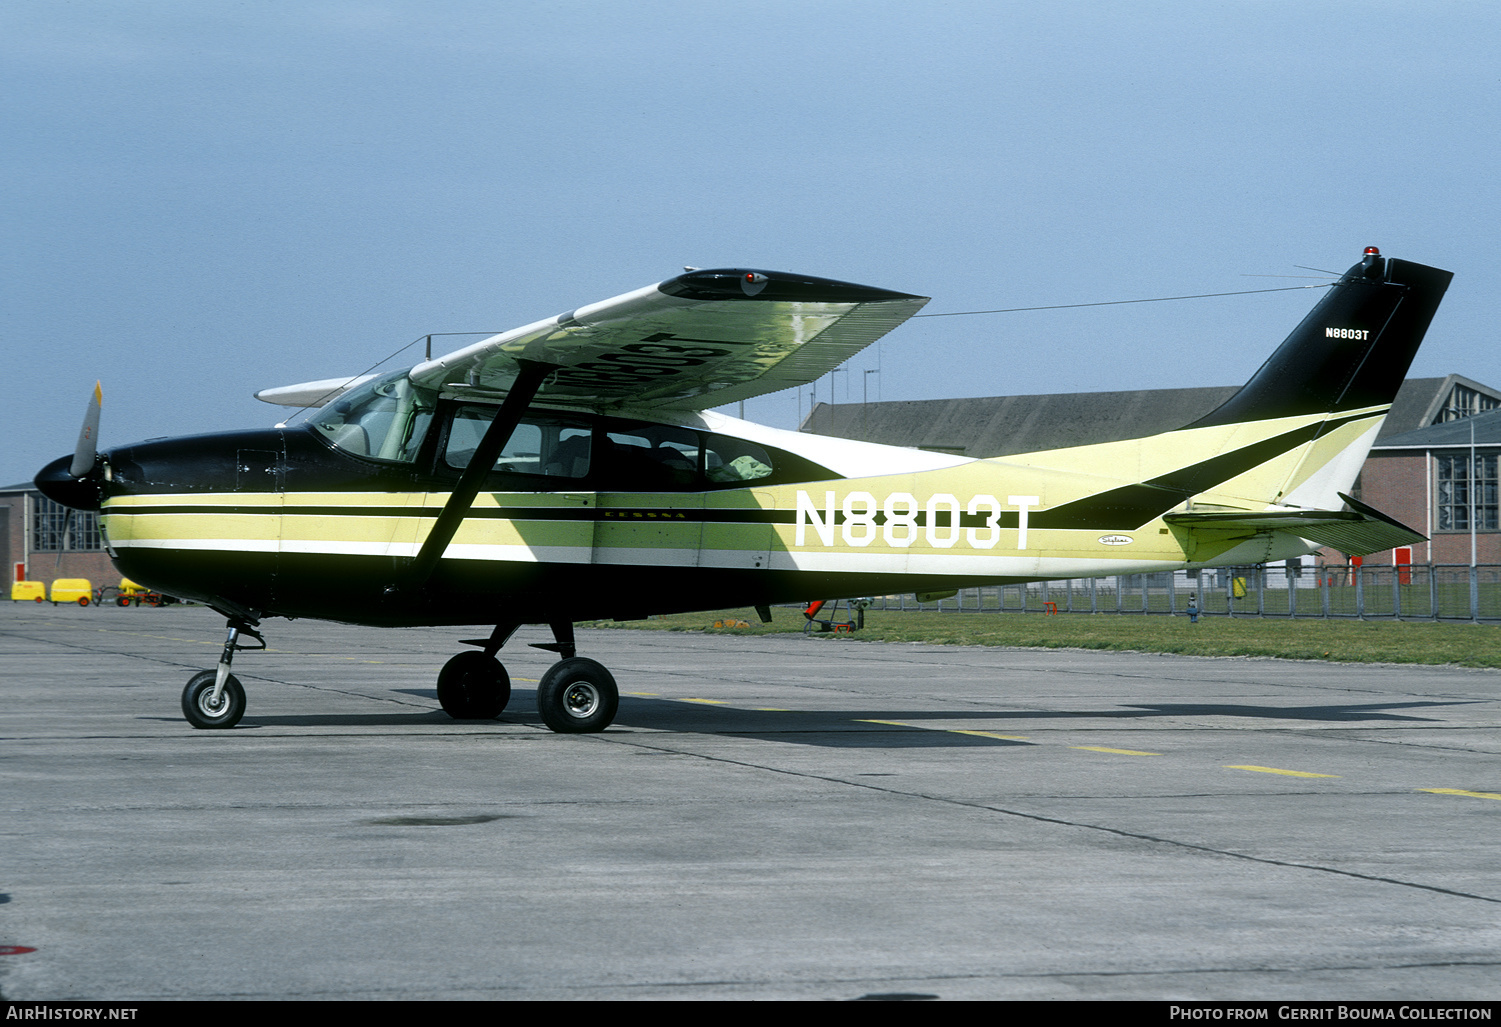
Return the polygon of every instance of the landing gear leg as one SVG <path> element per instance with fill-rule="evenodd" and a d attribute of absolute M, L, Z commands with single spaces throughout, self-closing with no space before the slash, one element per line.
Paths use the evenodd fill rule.
<path fill-rule="evenodd" d="M 551 644 L 541 643 L 535 647 L 557 651 L 563 658 L 545 673 L 537 687 L 537 702 L 539 713 L 549 728 L 558 733 L 586 733 L 603 731 L 612 723 L 618 709 L 618 687 L 610 672 L 596 661 L 577 656 L 572 622 L 552 622 L 556 642 Z"/>
<path fill-rule="evenodd" d="M 446 663 L 438 677 L 437 688 L 440 705 L 453 719 L 494 719 L 506 708 L 511 694 L 510 679 L 504 667 L 494 656 L 520 625 L 512 621 L 498 624 L 488 639 L 465 640 L 465 644 L 481 646 L 483 651 L 460 653 Z"/>
<path fill-rule="evenodd" d="M 193 727 L 201 729 L 226 729 L 235 726 L 243 715 L 246 704 L 245 693 L 239 681 L 230 672 L 234 651 L 266 649 L 265 640 L 248 621 L 232 618 L 228 624 L 226 640 L 219 664 L 215 670 L 199 672 L 190 679 L 182 695 L 182 706 L 185 717 Z M 260 642 L 260 646 L 246 646 L 239 643 L 241 633 L 250 635 Z"/>

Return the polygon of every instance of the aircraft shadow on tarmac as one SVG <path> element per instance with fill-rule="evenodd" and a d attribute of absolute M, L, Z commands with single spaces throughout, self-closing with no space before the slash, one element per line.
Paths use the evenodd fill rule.
<path fill-rule="evenodd" d="M 1440 722 L 1439 718 L 1398 713 L 1394 711 L 1473 704 L 1479 700 L 1292 706 L 1198 703 L 1135 704 L 1106 710 L 992 710 L 970 709 L 766 710 L 627 694 L 623 696 L 615 728 L 639 728 L 700 734 L 755 736 L 795 744 L 840 748 L 891 748 L 1031 746 L 1032 742 L 995 736 L 1043 721 L 1140 720 L 1155 718 L 1226 717 L 1322 723 Z M 284 715 L 247 715 L 238 729 L 262 727 L 488 727 L 537 723 L 537 716 L 529 690 L 518 690 L 509 709 L 496 720 L 455 721 L 442 711 Z M 398 693 L 436 699 L 433 689 L 394 689 Z"/>

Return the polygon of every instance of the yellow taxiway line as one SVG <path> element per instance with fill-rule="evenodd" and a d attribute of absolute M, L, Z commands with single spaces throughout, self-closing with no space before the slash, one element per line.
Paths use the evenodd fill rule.
<path fill-rule="evenodd" d="M 1307 772 L 1253 765 L 1226 765 L 1224 769 L 1237 769 L 1249 771 L 1305 778 L 1337 778 L 1341 775 Z"/>
<path fill-rule="evenodd" d="M 1094 746 L 1069 746 L 1072 749 L 1092 751 L 1115 754 L 1142 756 L 1158 756 L 1163 754 L 1158 753 Z"/>

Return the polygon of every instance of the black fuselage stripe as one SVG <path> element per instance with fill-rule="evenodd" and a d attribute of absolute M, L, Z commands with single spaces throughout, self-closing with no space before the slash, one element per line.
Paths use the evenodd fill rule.
<path fill-rule="evenodd" d="M 745 523 L 795 523 L 794 512 L 756 509 L 707 510 L 687 507 L 561 508 L 521 506 L 470 508 L 465 519 L 604 521 L 664 520 Z M 387 507 L 383 506 L 253 506 L 166 504 L 106 507 L 106 513 L 113 515 L 169 515 L 373 517 L 436 520 L 442 508 Z"/>
<path fill-rule="evenodd" d="M 611 523 L 663 521 L 678 522 L 760 524 L 796 524 L 797 515 L 793 510 L 733 509 L 710 510 L 672 507 L 575 508 L 500 507 L 469 510 L 466 519 L 491 519 L 515 521 L 578 521 Z M 199 506 L 182 505 L 136 506 L 108 509 L 107 513 L 117 515 L 164 515 L 374 517 L 435 520 L 440 510 L 435 508 L 419 509 L 400 507 L 229 506 L 216 504 Z M 960 514 L 960 526 L 981 527 L 987 525 L 987 515 Z M 1000 514 L 1000 526 L 1016 525 L 1016 513 Z M 952 521 L 949 512 L 936 513 L 936 525 L 949 526 Z M 843 524 L 847 519 L 842 511 L 834 510 L 834 524 Z M 925 513 L 919 510 L 915 515 L 917 524 L 924 527 L 927 522 Z M 879 526 L 889 520 L 883 512 L 875 512 L 874 520 Z"/>

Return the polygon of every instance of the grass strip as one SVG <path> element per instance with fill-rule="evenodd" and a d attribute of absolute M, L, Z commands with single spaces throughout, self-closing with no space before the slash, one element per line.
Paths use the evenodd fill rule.
<path fill-rule="evenodd" d="M 1262 657 L 1364 663 L 1399 663 L 1501 668 L 1501 632 L 1493 625 L 1452 622 L 1203 617 L 1194 625 L 1184 616 L 1102 614 L 1062 614 L 1054 616 L 1016 613 L 904 612 L 867 610 L 864 629 L 856 634 L 814 634 L 811 638 L 827 642 L 872 641 L 1035 648 L 1066 648 L 1133 651 L 1219 657 Z M 630 622 L 600 622 L 593 626 L 745 635 L 802 632 L 805 620 L 796 609 L 776 608 L 773 624 L 763 625 L 752 609 L 661 616 Z M 715 622 L 742 622 L 745 626 L 714 627 Z"/>

